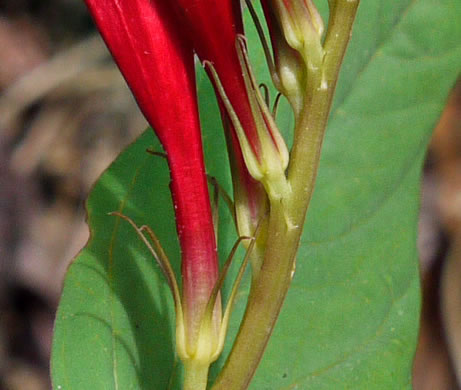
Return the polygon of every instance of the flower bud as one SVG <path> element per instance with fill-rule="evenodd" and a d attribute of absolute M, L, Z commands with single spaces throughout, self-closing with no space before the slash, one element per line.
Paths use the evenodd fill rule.
<path fill-rule="evenodd" d="M 261 0 L 261 2 L 269 31 L 274 57 L 274 65 L 275 75 L 272 76 L 275 87 L 287 98 L 295 114 L 296 119 L 304 106 L 304 97 L 307 73 L 306 72 L 306 66 L 299 52 L 292 48 L 288 43 L 281 29 L 273 9 L 270 6 L 269 0 Z M 267 61 L 273 61 L 269 57 Z"/>
<path fill-rule="evenodd" d="M 315 5 L 312 0 L 261 0 L 268 16 L 269 10 L 275 14 L 282 33 L 288 45 L 299 53 L 310 70 L 315 70 L 319 68 L 323 60 L 324 52 L 322 44 L 322 38 L 324 30 L 323 21 Z M 277 35 L 277 30 L 273 30 Z"/>

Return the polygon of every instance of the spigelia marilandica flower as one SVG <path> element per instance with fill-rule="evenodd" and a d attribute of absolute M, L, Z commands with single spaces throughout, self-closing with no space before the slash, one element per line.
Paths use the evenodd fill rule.
<path fill-rule="evenodd" d="M 288 164 L 288 151 L 256 82 L 255 78 L 250 68 L 243 35 L 243 26 L 240 1 L 230 0 L 177 0 L 179 13 L 183 19 L 193 42 L 194 49 L 211 77 L 218 95 L 224 123 L 229 130 L 228 139 L 229 151 L 233 173 L 235 209 L 238 229 L 241 235 L 253 235 L 257 225 L 267 213 L 270 199 L 280 199 L 288 190 L 285 174 L 285 170 Z M 255 252 L 259 252 L 257 242 Z"/>
<path fill-rule="evenodd" d="M 157 259 L 173 292 L 176 308 L 176 340 L 178 353 L 185 365 L 192 364 L 207 372 L 209 364 L 220 355 L 227 326 L 228 310 L 222 317 L 219 289 L 222 284 L 218 282 L 218 264 L 215 235 L 204 164 L 196 92 L 193 51 L 187 36 L 181 33 L 181 25 L 163 0 L 86 0 L 87 5 L 106 43 L 142 110 L 164 147 L 171 174 L 171 190 L 175 209 L 177 230 L 181 249 L 182 297 L 170 264 L 153 232 L 147 227 L 139 228 L 128 217 L 113 213 L 129 221 Z M 151 242 L 143 235 L 146 231 L 150 236 Z"/>

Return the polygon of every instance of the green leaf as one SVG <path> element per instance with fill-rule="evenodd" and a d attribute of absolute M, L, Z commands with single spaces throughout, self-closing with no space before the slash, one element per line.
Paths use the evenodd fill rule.
<path fill-rule="evenodd" d="M 154 137 L 152 131 L 146 133 L 119 158 L 95 185 L 87 204 L 91 237 L 89 244 L 74 261 L 68 271 L 56 321 L 52 363 L 54 389 L 117 389 L 166 388 L 174 366 L 174 332 L 171 326 L 174 316 L 171 295 L 166 287 L 160 270 L 130 226 L 119 218 L 107 214 L 114 210 L 130 216 L 140 225 L 145 223 L 154 228 L 177 266 L 179 249 L 176 241 L 168 238 L 175 237 L 174 224 L 161 224 L 165 220 L 174 221 L 168 186 L 168 171 L 164 159 L 146 153 L 146 148 L 153 148 Z"/>
<path fill-rule="evenodd" d="M 368 0 L 361 3 L 352 39 L 341 74 L 325 141 L 317 184 L 299 252 L 295 278 L 267 351 L 250 387 L 255 390 L 410 389 L 412 359 L 415 350 L 419 309 L 419 284 L 416 239 L 421 167 L 430 133 L 443 107 L 447 93 L 458 75 L 461 62 L 461 3 L 456 0 Z M 172 297 L 157 265 L 129 225 L 107 213 L 118 210 L 133 219 L 138 225 L 147 224 L 154 229 L 179 275 L 179 252 L 168 185 L 168 171 L 165 160 L 145 153 L 146 147 L 161 150 L 150 130 L 124 151 L 94 187 L 87 204 L 91 241 L 69 267 L 56 321 L 52 360 L 53 389 L 156 390 L 181 388 L 181 368 L 174 351 L 174 314 Z M 212 89 L 203 72 L 199 72 L 199 92 L 208 171 L 229 191 L 231 187 L 224 139 Z M 225 260 L 236 237 L 228 211 L 221 205 L 219 235 L 220 259 Z M 250 48 L 259 80 L 269 82 L 254 30 L 248 27 Z M 248 280 L 239 293 L 224 356 L 228 351 L 244 309 Z M 285 103 L 279 113 L 278 124 L 289 139 L 292 118 Z M 225 355 L 213 368 L 212 379 L 225 361 Z M 318 1 L 325 15 L 326 1 Z"/>

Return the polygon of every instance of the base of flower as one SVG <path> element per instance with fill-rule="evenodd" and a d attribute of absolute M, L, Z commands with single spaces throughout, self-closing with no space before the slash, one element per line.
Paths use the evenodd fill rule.
<path fill-rule="evenodd" d="M 190 361 L 184 362 L 184 366 L 185 372 L 183 390 L 206 390 L 207 386 L 208 378 L 209 364 L 193 360 L 188 360 Z"/>

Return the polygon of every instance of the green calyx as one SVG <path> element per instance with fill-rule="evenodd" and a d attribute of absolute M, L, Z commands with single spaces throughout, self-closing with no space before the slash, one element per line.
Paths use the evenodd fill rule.
<path fill-rule="evenodd" d="M 270 200 L 279 200 L 290 192 L 290 187 L 286 179 L 285 171 L 289 161 L 289 153 L 284 140 L 279 131 L 272 115 L 260 90 L 250 66 L 246 48 L 245 37 L 237 36 L 236 47 L 238 56 L 254 122 L 257 132 L 257 139 L 250 141 L 245 130 L 245 124 L 241 123 L 229 99 L 214 67 L 210 62 L 205 61 L 204 66 L 208 67 L 215 84 L 233 125 L 241 148 L 246 167 L 253 178 L 262 183 Z M 258 143 L 258 153 L 256 153 L 252 143 Z"/>

